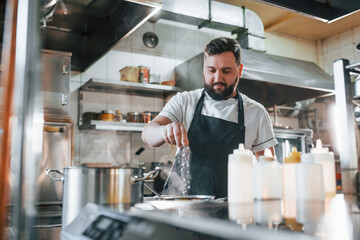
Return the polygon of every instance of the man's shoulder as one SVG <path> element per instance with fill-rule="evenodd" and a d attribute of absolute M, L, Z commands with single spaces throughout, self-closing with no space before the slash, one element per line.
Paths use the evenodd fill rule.
<path fill-rule="evenodd" d="M 241 93 L 241 95 L 242 97 L 245 110 L 248 109 L 250 109 L 264 112 L 265 111 L 266 113 L 266 110 L 264 106 L 260 103 L 252 99 L 244 94 Z"/>
<path fill-rule="evenodd" d="M 195 89 L 197 90 L 185 91 L 177 93 L 176 97 L 180 100 L 183 101 L 197 101 L 201 96 L 201 92 L 202 94 L 203 89 Z"/>

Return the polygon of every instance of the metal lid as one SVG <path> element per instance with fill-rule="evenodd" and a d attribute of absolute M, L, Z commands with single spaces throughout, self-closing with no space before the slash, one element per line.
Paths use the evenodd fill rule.
<path fill-rule="evenodd" d="M 102 112 L 102 113 L 109 114 L 113 114 L 115 113 L 111 110 L 105 110 L 103 111 Z"/>
<path fill-rule="evenodd" d="M 127 115 L 139 115 L 139 112 L 128 112 Z"/>

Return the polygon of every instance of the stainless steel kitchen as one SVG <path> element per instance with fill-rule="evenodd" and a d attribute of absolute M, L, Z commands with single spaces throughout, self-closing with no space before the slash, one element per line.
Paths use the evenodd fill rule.
<path fill-rule="evenodd" d="M 360 2 L 355 0 L 152 0 L 9 0 L 0 2 L 1 63 L 0 152 L 0 239 L 121 239 L 125 240 L 172 239 L 360 239 L 360 131 Z"/>

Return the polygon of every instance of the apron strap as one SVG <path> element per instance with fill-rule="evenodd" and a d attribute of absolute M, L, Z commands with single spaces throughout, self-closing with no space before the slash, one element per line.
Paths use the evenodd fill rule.
<path fill-rule="evenodd" d="M 241 130 L 245 129 L 244 122 L 244 110 L 243 101 L 241 95 L 239 91 L 237 91 L 238 95 L 238 123 L 239 127 Z"/>

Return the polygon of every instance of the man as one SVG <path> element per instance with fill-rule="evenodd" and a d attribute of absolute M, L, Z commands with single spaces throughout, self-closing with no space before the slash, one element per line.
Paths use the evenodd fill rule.
<path fill-rule="evenodd" d="M 273 146 L 278 143 L 274 137 L 271 121 L 268 114 L 263 106 L 237 91 L 239 80 L 242 74 L 243 66 L 241 62 L 241 49 L 239 43 L 232 39 L 221 37 L 211 41 L 204 49 L 204 60 L 203 77 L 204 89 L 199 89 L 192 91 L 179 93 L 171 99 L 156 118 L 146 126 L 142 134 L 142 138 L 145 144 L 154 147 L 160 146 L 166 142 L 176 144 L 179 148 L 189 145 L 192 153 L 190 165 L 191 181 L 189 194 L 197 194 L 214 195 L 218 197 L 227 197 L 227 167 L 228 155 L 243 142 L 246 148 L 252 150 L 257 157 L 264 154 L 265 149 L 270 148 L 274 154 Z"/>

